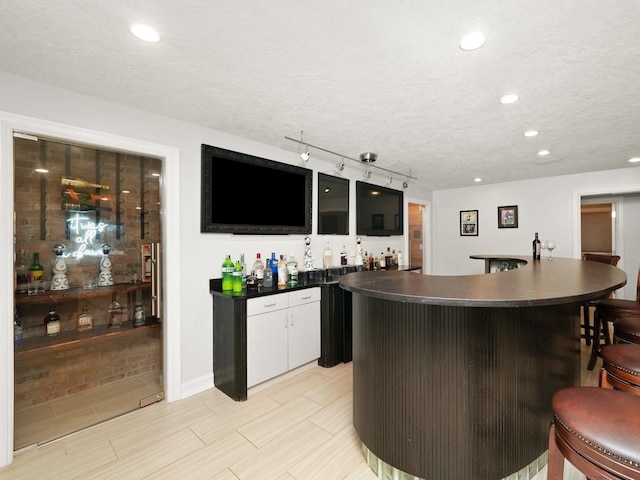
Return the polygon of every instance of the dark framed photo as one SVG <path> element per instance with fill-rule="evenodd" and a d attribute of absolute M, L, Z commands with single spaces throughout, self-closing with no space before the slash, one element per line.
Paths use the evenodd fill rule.
<path fill-rule="evenodd" d="M 465 210 L 460 212 L 460 236 L 478 236 L 478 210 Z"/>
<path fill-rule="evenodd" d="M 518 206 L 498 206 L 498 228 L 518 228 Z"/>

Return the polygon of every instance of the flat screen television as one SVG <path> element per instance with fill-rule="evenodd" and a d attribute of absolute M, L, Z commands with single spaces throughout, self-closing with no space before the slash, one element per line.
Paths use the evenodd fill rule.
<path fill-rule="evenodd" d="M 318 199 L 317 234 L 326 234 L 349 235 L 349 180 L 344 178 L 329 175 L 318 172 L 317 195 Z"/>
<path fill-rule="evenodd" d="M 360 181 L 356 181 L 356 235 L 381 236 L 403 235 L 403 216 L 404 200 L 402 191 L 375 185 Z"/>
<path fill-rule="evenodd" d="M 272 234 L 309 234 L 312 230 L 312 194 L 313 174 L 312 170 L 263 158 L 202 144 L 201 155 L 201 233 L 214 233 L 253 234 L 259 235 Z"/>

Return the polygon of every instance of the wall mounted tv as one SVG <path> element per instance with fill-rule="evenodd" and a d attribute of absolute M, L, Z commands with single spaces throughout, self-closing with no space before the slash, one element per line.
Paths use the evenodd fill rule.
<path fill-rule="evenodd" d="M 250 155 L 202 144 L 201 155 L 201 232 L 208 233 L 257 234 L 309 234 L 312 230 L 312 194 L 313 174 L 312 170 Z"/>
<path fill-rule="evenodd" d="M 356 235 L 380 236 L 403 235 L 403 218 L 404 200 L 402 191 L 375 185 L 360 181 L 356 181 Z"/>
<path fill-rule="evenodd" d="M 317 206 L 317 234 L 326 234 L 349 235 L 349 180 L 318 172 L 317 195 L 318 199 Z"/>

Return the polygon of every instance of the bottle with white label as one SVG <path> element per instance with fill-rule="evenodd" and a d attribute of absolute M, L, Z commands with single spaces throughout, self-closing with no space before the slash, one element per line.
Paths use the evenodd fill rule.
<path fill-rule="evenodd" d="M 297 262 L 294 257 L 294 254 L 292 253 L 287 264 L 287 274 L 288 278 L 287 283 L 288 286 L 296 286 L 298 283 L 298 266 Z"/>
<path fill-rule="evenodd" d="M 333 263 L 333 253 L 330 246 L 329 242 L 328 241 L 325 243 L 325 247 L 323 253 L 323 266 L 324 268 L 328 268 L 332 267 Z"/>
<path fill-rule="evenodd" d="M 60 316 L 56 313 L 54 305 L 50 305 L 48 315 L 45 316 L 44 320 L 45 332 L 47 336 L 51 336 L 59 334 L 61 330 Z"/>
<path fill-rule="evenodd" d="M 88 307 L 83 305 L 82 313 L 78 314 L 77 329 L 78 331 L 82 331 L 92 329 L 94 325 L 93 319 L 93 315 L 88 312 Z"/>
<path fill-rule="evenodd" d="M 256 277 L 258 285 L 262 285 L 263 284 L 265 265 L 261 258 L 261 254 L 257 252 L 256 256 L 256 260 L 254 262 L 252 269 Z"/>

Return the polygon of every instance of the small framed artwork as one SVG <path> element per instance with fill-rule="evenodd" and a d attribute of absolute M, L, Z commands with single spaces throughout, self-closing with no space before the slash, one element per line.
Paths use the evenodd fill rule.
<path fill-rule="evenodd" d="M 478 236 L 478 210 L 467 210 L 463 211 L 460 211 L 460 236 Z"/>
<path fill-rule="evenodd" d="M 518 206 L 498 206 L 498 228 L 518 228 Z"/>

